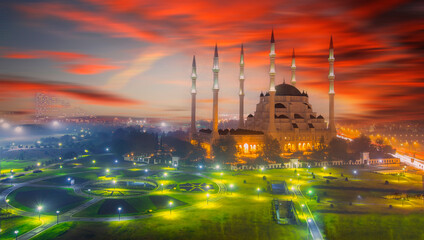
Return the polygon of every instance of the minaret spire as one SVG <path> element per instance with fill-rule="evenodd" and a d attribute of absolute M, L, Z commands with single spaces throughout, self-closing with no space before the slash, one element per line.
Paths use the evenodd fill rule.
<path fill-rule="evenodd" d="M 243 128 L 244 126 L 244 95 L 245 97 L 244 90 L 244 82 L 245 78 L 244 73 L 244 53 L 243 44 L 241 45 L 240 64 L 240 74 L 239 79 L 240 83 L 239 96 L 240 100 L 239 111 L 239 128 Z"/>
<path fill-rule="evenodd" d="M 269 100 L 269 116 L 268 133 L 272 133 L 276 131 L 275 126 L 275 95 L 276 91 L 275 86 L 275 59 L 276 55 L 275 50 L 275 45 L 274 32 L 272 29 L 271 40 L 271 47 L 269 57 L 270 55 L 270 73 L 269 71 L 270 80 L 269 95 L 270 93 Z"/>
<path fill-rule="evenodd" d="M 218 100 L 219 84 L 218 79 L 219 67 L 218 48 L 216 43 L 215 48 L 213 64 L 213 69 L 212 67 L 214 78 L 213 89 L 213 118 L 212 135 L 213 139 L 217 139 L 215 138 L 218 137 Z"/>
<path fill-rule="evenodd" d="M 191 139 L 195 133 L 196 135 L 196 96 L 197 92 L 196 85 L 197 74 L 196 67 L 196 62 L 195 57 L 193 54 L 192 71 L 191 77 L 192 81 L 192 86 L 191 90 L 192 100 L 191 119 L 191 128 L 190 133 Z"/>
<path fill-rule="evenodd" d="M 335 62 L 334 53 L 333 40 L 331 35 L 330 41 L 329 54 L 328 62 L 329 60 L 329 73 L 328 77 L 329 81 L 329 130 L 331 131 L 333 138 L 336 134 L 334 111 L 334 98 L 335 94 L 334 89 L 334 81 L 335 77 L 334 70 L 334 60 Z"/>
<path fill-rule="evenodd" d="M 296 85 L 296 81 L 295 72 L 296 68 L 295 59 L 295 51 L 293 47 L 292 59 L 291 72 L 292 73 L 291 78 L 291 83 L 294 87 Z"/>

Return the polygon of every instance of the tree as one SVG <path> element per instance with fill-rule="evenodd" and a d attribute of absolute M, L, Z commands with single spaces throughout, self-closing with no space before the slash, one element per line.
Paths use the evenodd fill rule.
<path fill-rule="evenodd" d="M 333 158 L 347 160 L 348 156 L 347 150 L 348 146 L 348 144 L 345 140 L 338 138 L 333 138 L 330 142 L 328 148 L 328 153 L 331 158 Z"/>
<path fill-rule="evenodd" d="M 236 142 L 233 137 L 229 136 L 225 136 L 220 138 L 213 143 L 212 146 L 214 157 L 215 160 L 223 163 L 228 162 L 234 162 L 235 160 L 235 155 L 237 152 L 236 146 Z"/>
<path fill-rule="evenodd" d="M 262 153 L 262 156 L 267 160 L 276 161 L 281 159 L 280 156 L 281 152 L 282 153 L 279 141 L 269 136 L 266 136 L 264 141 L 264 145 Z"/>
<path fill-rule="evenodd" d="M 352 151 L 355 153 L 368 152 L 372 151 L 371 150 L 371 142 L 370 138 L 364 135 L 361 135 L 360 137 L 353 139 L 352 143 L 351 144 Z"/>

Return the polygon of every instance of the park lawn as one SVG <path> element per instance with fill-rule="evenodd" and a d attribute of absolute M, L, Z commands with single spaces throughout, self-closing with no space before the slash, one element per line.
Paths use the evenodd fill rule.
<path fill-rule="evenodd" d="M 89 171 L 93 171 L 93 169 L 87 168 L 82 169 L 80 168 L 67 168 L 63 169 L 54 169 L 56 170 L 50 169 L 40 169 L 44 172 L 38 173 L 30 173 L 18 178 L 13 178 L 13 183 L 20 183 L 39 178 L 53 176 L 61 176 L 74 173 Z"/>
<path fill-rule="evenodd" d="M 75 217 L 116 217 L 118 213 L 117 210 L 120 206 L 122 209 L 121 216 L 129 216 L 146 214 L 151 210 L 155 212 L 166 209 L 169 209 L 169 201 L 173 201 L 173 208 L 177 208 L 180 206 L 186 205 L 187 203 L 179 200 L 170 196 L 164 195 L 148 195 L 150 196 L 145 196 L 133 198 L 119 199 L 106 199 L 102 200 L 95 204 L 88 207 L 75 215 Z"/>
<path fill-rule="evenodd" d="M 21 235 L 35 228 L 40 225 L 41 225 L 41 221 L 38 220 L 38 218 L 33 218 L 21 216 L 17 216 L 13 215 L 12 216 L 6 219 L 2 218 L 1 220 L 1 224 L 2 232 L 0 232 L 0 239 L 11 239 L 9 240 L 15 239 L 15 236 L 14 231 L 17 230 L 19 231 L 19 235 Z"/>
<path fill-rule="evenodd" d="M 76 226 L 79 223 L 73 222 L 62 222 L 64 223 L 60 223 L 39 234 L 32 238 L 30 239 L 33 240 L 45 240 L 56 239 L 63 235 L 64 234 L 70 229 Z"/>
<path fill-rule="evenodd" d="M 27 160 L 9 159 L 1 159 L 0 164 L 1 174 L 11 173 L 10 172 L 10 170 L 14 169 L 14 172 L 18 172 L 23 171 L 25 167 L 34 165 L 35 166 L 38 162 L 42 162 L 41 163 L 46 161 L 49 159 L 31 160 Z"/>
<path fill-rule="evenodd" d="M 288 239 L 292 240 L 301 239 L 306 239 L 306 230 L 304 226 L 290 225 L 278 225 L 273 221 L 270 209 L 270 202 L 272 198 L 267 198 L 259 201 L 255 198 L 235 197 L 233 198 L 226 198 L 221 201 L 211 203 L 207 206 L 191 208 L 183 208 L 174 211 L 170 214 L 164 211 L 164 214 L 144 219 L 116 222 L 103 222 L 99 223 L 91 222 L 81 222 L 56 239 L 103 239 L 105 235 L 110 239 L 212 239 Z"/>
<path fill-rule="evenodd" d="M 401 240 L 406 239 L 424 239 L 424 231 L 422 227 L 424 223 L 424 217 L 420 214 L 389 214 L 345 214 L 323 213 L 318 213 L 316 219 L 324 231 L 325 237 L 329 240 L 343 239 L 346 240 L 355 240 L 359 239 L 366 240 L 370 240 L 377 239 L 376 236 L 380 239 L 389 239 L 393 240 L 397 239 Z"/>
<path fill-rule="evenodd" d="M 37 212 L 37 206 L 43 206 L 42 214 L 54 214 L 58 210 L 62 212 L 65 212 L 89 200 L 90 199 L 74 194 L 73 189 L 67 188 L 53 188 L 31 187 L 23 187 L 14 191 L 9 195 L 8 199 L 10 199 L 10 204 L 16 207 L 26 211 Z"/>
<path fill-rule="evenodd" d="M 0 185 L 0 193 L 8 188 L 12 186 L 13 185 Z"/>
<path fill-rule="evenodd" d="M 44 180 L 36 183 L 39 184 L 46 185 L 59 186 L 63 186 L 70 185 L 70 182 L 66 179 L 70 178 L 74 180 L 75 180 L 75 184 L 81 184 L 89 181 L 93 181 L 98 179 L 96 173 L 92 172 L 86 172 L 88 173 L 69 174 L 65 174 L 61 176 Z"/>

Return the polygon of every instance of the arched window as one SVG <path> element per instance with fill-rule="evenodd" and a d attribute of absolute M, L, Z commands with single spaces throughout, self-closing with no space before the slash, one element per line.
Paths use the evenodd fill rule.
<path fill-rule="evenodd" d="M 275 108 L 286 108 L 285 105 L 284 105 L 281 103 L 276 103 L 275 106 Z"/>

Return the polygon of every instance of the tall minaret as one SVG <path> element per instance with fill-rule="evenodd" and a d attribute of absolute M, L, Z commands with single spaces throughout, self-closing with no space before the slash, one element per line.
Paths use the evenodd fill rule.
<path fill-rule="evenodd" d="M 335 122 L 334 117 L 334 98 L 335 94 L 334 89 L 334 81 L 335 77 L 334 70 L 334 63 L 335 59 L 334 56 L 334 52 L 332 36 L 331 37 L 330 41 L 329 54 L 329 59 L 328 57 L 329 65 L 329 73 L 328 77 L 329 81 L 329 129 L 332 133 L 334 137 L 336 134 Z"/>
<path fill-rule="evenodd" d="M 193 56 L 192 69 L 191 80 L 192 78 L 192 86 L 191 91 L 192 99 L 191 118 L 191 127 L 190 134 L 191 138 L 195 133 L 196 135 L 196 93 L 197 95 L 196 84 L 197 75 L 196 68 L 196 63 L 195 56 Z"/>
<path fill-rule="evenodd" d="M 244 56 L 243 43 L 241 46 L 240 65 L 240 74 L 239 78 L 240 84 L 239 96 L 240 100 L 239 111 L 239 127 L 240 129 L 244 127 L 244 98 L 245 94 L 244 93 L 244 79 L 245 81 L 244 72 Z"/>
<path fill-rule="evenodd" d="M 296 68 L 295 61 L 295 52 L 293 47 L 292 59 L 291 72 L 292 73 L 291 78 L 291 83 L 294 87 L 296 85 L 296 81 L 295 72 Z"/>
<path fill-rule="evenodd" d="M 213 69 L 212 67 L 214 78 L 213 89 L 213 120 L 212 135 L 213 139 L 217 139 L 215 138 L 218 137 L 218 99 L 219 85 L 218 81 L 219 65 L 218 50 L 217 45 L 216 43 L 215 49 L 213 65 Z"/>
<path fill-rule="evenodd" d="M 276 131 L 275 126 L 275 95 L 276 91 L 275 86 L 275 56 L 276 58 L 275 50 L 275 46 L 274 33 L 272 29 L 271 42 L 271 47 L 269 57 L 270 55 L 270 69 L 269 76 L 270 74 L 269 102 L 269 116 L 268 133 L 272 133 Z"/>

